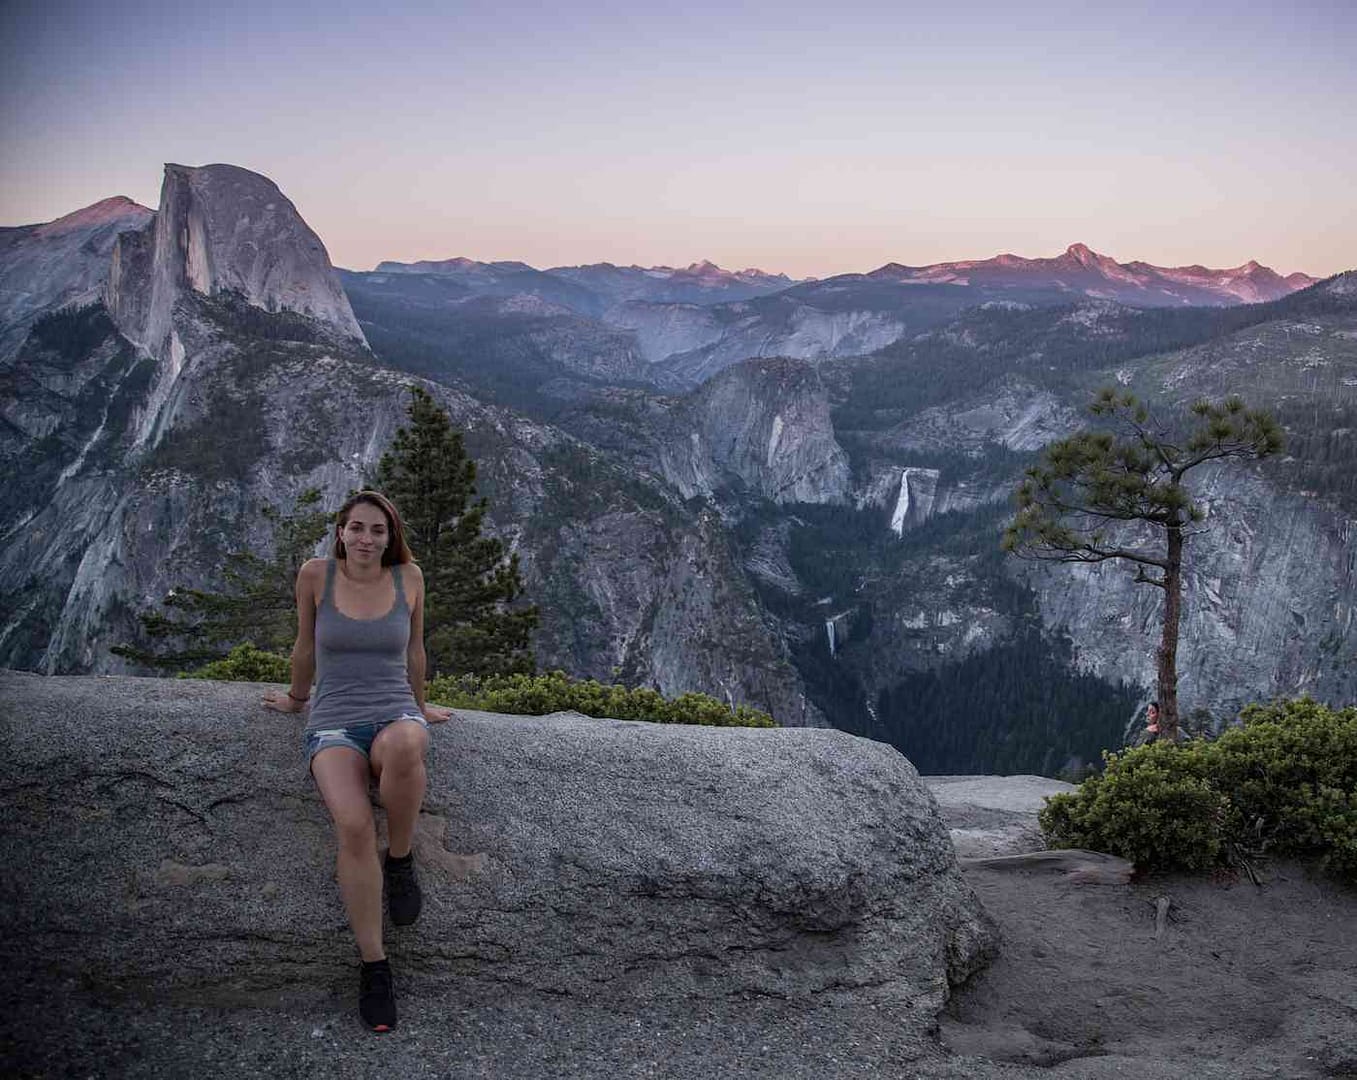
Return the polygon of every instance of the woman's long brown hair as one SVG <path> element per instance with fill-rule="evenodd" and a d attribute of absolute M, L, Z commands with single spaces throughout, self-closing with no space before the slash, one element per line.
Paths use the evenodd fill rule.
<path fill-rule="evenodd" d="M 414 557 L 405 539 L 402 520 L 394 504 L 385 496 L 379 492 L 371 490 L 362 490 L 350 496 L 337 512 L 336 519 L 337 530 L 332 552 L 333 557 L 340 559 L 346 558 L 346 549 L 340 535 L 353 508 L 360 503 L 366 503 L 380 509 L 387 520 L 389 541 L 381 557 L 381 566 L 412 563 Z"/>

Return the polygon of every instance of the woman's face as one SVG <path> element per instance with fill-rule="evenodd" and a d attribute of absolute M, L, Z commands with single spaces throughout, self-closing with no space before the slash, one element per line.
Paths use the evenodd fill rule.
<path fill-rule="evenodd" d="M 339 529 L 339 537 L 344 542 L 346 557 L 358 563 L 379 561 L 389 542 L 389 531 L 385 514 L 377 507 L 367 503 L 359 503 L 350 510 L 347 520 Z"/>

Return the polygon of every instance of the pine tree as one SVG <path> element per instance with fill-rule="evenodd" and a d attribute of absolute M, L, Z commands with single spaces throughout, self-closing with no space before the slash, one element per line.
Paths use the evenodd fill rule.
<path fill-rule="evenodd" d="M 488 500 L 475 497 L 476 467 L 465 451 L 462 434 L 454 430 L 447 414 L 422 388 L 411 386 L 410 425 L 399 429 L 372 478 L 372 486 L 386 494 L 398 508 L 426 581 L 425 622 L 429 674 L 482 675 L 530 673 L 536 668 L 529 638 L 539 619 L 536 606 L 514 606 L 522 595 L 518 556 L 506 556 L 502 540 L 481 535 Z"/>
<path fill-rule="evenodd" d="M 1108 430 L 1084 431 L 1048 446 L 1039 465 L 1029 468 L 1016 493 L 1018 512 L 1003 535 L 1003 549 L 1027 558 L 1090 564 L 1117 558 L 1136 567 L 1135 581 L 1163 589 L 1165 597 L 1161 639 L 1156 655 L 1161 739 L 1176 740 L 1179 732 L 1176 658 L 1181 618 L 1183 553 L 1190 526 L 1204 520 L 1184 479 L 1189 472 L 1210 461 L 1256 459 L 1276 453 L 1282 447 L 1282 431 L 1270 413 L 1249 409 L 1234 396 L 1217 405 L 1202 400 L 1192 405 L 1186 428 L 1163 425 L 1152 416 L 1149 406 L 1131 394 L 1102 389 L 1090 409 L 1106 422 Z M 1152 539 L 1138 544 L 1135 526 L 1150 527 Z"/>
<path fill-rule="evenodd" d="M 223 658 L 234 645 L 249 644 L 268 652 L 279 653 L 289 650 L 296 636 L 295 580 L 302 563 L 311 556 L 330 528 L 331 515 L 320 509 L 321 492 L 313 487 L 301 493 L 288 514 L 266 504 L 258 514 L 273 527 L 273 551 L 269 555 L 246 550 L 229 553 L 224 560 L 223 589 L 215 591 L 178 587 L 171 589 L 161 603 L 162 610 L 143 611 L 137 615 L 148 645 L 121 644 L 113 647 L 111 653 L 140 664 L 163 669 L 184 669 Z"/>

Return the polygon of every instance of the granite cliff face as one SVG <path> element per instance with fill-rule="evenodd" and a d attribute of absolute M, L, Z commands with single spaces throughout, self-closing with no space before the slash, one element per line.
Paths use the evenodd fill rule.
<path fill-rule="evenodd" d="M 606 316 L 613 325 L 634 332 L 647 360 L 690 386 L 699 385 L 717 373 L 748 358 L 787 357 L 818 360 L 858 355 L 876 350 L 901 338 L 909 324 L 890 312 L 866 310 L 827 310 L 811 302 L 784 295 L 756 302 L 727 303 L 716 307 L 702 307 L 633 303 L 622 306 Z"/>
<path fill-rule="evenodd" d="M 1353 662 L 1357 657 L 1357 519 L 1276 490 L 1260 474 L 1217 468 L 1200 476 L 1194 486 L 1208 527 L 1190 541 L 1187 556 L 1179 665 L 1181 694 L 1189 704 L 1228 718 L 1246 702 L 1307 693 L 1321 700 L 1351 701 L 1357 693 Z M 1033 569 L 1031 580 L 1040 593 L 1044 617 L 1073 630 L 1080 658 L 1101 674 L 1153 686 L 1162 601 L 1158 591 L 1134 583 L 1134 575 L 1123 567 L 1108 565 Z"/>
<path fill-rule="evenodd" d="M 846 501 L 852 484 L 847 456 L 834 439 L 826 391 L 813 366 L 788 359 L 770 359 L 738 365 L 704 384 L 687 402 L 675 426 L 678 430 L 662 452 L 661 473 L 686 497 L 734 491 L 778 503 L 836 503 Z"/>
<path fill-rule="evenodd" d="M 340 336 L 364 344 L 364 338 L 320 240 L 271 180 L 230 164 L 193 167 L 166 164 L 160 204 L 153 222 L 140 232 L 120 237 L 114 247 L 105 304 L 124 337 L 157 356 L 167 348 L 175 305 L 188 290 L 209 297 L 226 291 L 267 312 L 292 311 L 328 326 Z"/>
<path fill-rule="evenodd" d="M 68 306 L 81 306 L 98 299 L 108 278 L 110 256 L 120 235 L 142 229 L 152 218 L 153 212 L 120 195 L 44 224 L 0 229 L 0 362 L 16 352 L 34 321 L 43 314 Z"/>

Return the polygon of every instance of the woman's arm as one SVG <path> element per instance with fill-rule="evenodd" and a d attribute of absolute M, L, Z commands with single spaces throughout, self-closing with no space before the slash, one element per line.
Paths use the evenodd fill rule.
<path fill-rule="evenodd" d="M 402 568 L 411 576 L 415 592 L 413 601 L 410 605 L 411 615 L 410 632 L 407 653 L 407 670 L 412 692 L 421 710 L 425 710 L 425 679 L 427 660 L 424 642 L 424 587 L 423 574 L 417 564 L 409 563 Z"/>
<path fill-rule="evenodd" d="M 451 710 L 435 704 L 427 704 L 425 698 L 425 680 L 427 660 L 424 642 L 424 584 L 422 572 L 416 564 L 405 564 L 414 583 L 415 594 L 410 606 L 411 613 L 410 636 L 407 651 L 407 669 L 412 692 L 426 720 L 431 723 L 440 723 L 450 718 Z"/>
<path fill-rule="evenodd" d="M 279 711 L 300 712 L 309 698 L 315 670 L 315 626 L 318 567 L 323 568 L 324 560 L 313 559 L 304 564 L 298 574 L 296 588 L 298 630 L 291 657 L 291 685 L 287 695 L 280 695 L 275 691 L 266 692 L 264 704 Z"/>

